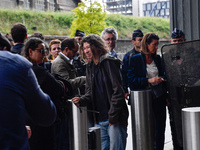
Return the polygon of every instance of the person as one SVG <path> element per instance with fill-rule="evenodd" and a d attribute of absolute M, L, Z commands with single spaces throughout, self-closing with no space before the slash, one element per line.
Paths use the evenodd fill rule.
<path fill-rule="evenodd" d="M 78 52 L 75 57 L 73 59 L 74 65 L 77 70 L 77 76 L 85 76 L 86 74 L 86 66 L 84 61 L 82 60 L 81 62 L 80 57 Z M 76 30 L 75 37 L 74 37 L 80 46 L 80 44 L 82 39 L 85 35 L 86 34 L 82 31 L 78 30 Z M 80 89 L 80 93 L 81 95 L 85 94 L 85 87 L 84 85 L 79 88 Z"/>
<path fill-rule="evenodd" d="M 49 126 L 53 124 L 55 120 L 57 115 L 55 106 L 48 95 L 43 92 L 38 84 L 37 80 L 34 74 L 32 68 L 32 64 L 28 60 L 23 57 L 19 55 L 13 54 L 5 49 L 4 51 L 0 50 L 0 95 L 0 137 L 1 149 L 18 149 L 29 150 L 30 148 L 28 142 L 28 136 L 25 124 L 26 112 L 33 121 L 37 124 L 41 126 Z M 4 47 L 6 49 L 7 46 L 4 46 L 10 44 L 8 40 L 5 45 L 7 39 L 3 39 L 1 33 L 0 40 L 0 47 Z"/>
<path fill-rule="evenodd" d="M 69 81 L 72 86 L 74 93 L 74 95 L 79 95 L 78 88 L 83 85 L 85 84 L 85 76 L 83 76 L 77 77 L 77 73 L 75 67 L 73 63 L 73 58 L 75 57 L 78 50 L 78 45 L 77 41 L 73 38 L 66 38 L 66 39 L 62 41 L 61 46 L 61 51 L 57 57 L 53 62 L 52 64 L 51 71 L 53 74 L 57 74 L 61 76 L 64 79 L 68 81 Z"/>
<path fill-rule="evenodd" d="M 60 75 L 63 79 L 67 80 L 72 85 L 73 93 L 73 97 L 74 95 L 78 96 L 80 95 L 79 88 L 80 87 L 85 84 L 85 76 L 83 76 L 77 77 L 77 73 L 75 67 L 73 63 L 73 58 L 75 57 L 78 50 L 78 45 L 77 41 L 73 38 L 67 38 L 61 42 L 61 51 L 54 61 L 53 61 L 51 69 L 51 73 Z M 61 123 L 63 128 L 60 131 L 60 135 L 56 135 L 62 139 L 59 144 L 60 145 L 60 149 L 70 149 L 71 146 L 72 148 L 74 143 L 70 143 L 72 142 L 74 137 L 73 132 L 71 129 L 73 129 L 72 114 L 72 109 L 69 105 L 68 110 L 68 111 L 66 115 L 65 120 Z"/>
<path fill-rule="evenodd" d="M 45 56 L 44 50 L 45 48 L 44 42 L 38 38 L 31 37 L 26 43 L 22 51 L 22 55 L 28 59 L 33 65 L 33 70 L 35 74 L 39 84 L 42 90 L 50 96 L 56 107 L 58 115 L 57 116 L 57 122 L 64 118 L 65 118 L 65 110 L 63 99 L 62 97 L 66 97 L 72 95 L 72 90 L 71 86 L 67 81 L 63 82 L 64 81 L 57 80 L 50 74 L 48 70 L 41 66 L 38 65 L 42 63 Z M 32 131 L 32 135 L 29 141 L 29 142 L 31 149 L 41 150 L 46 149 L 56 150 L 56 143 L 55 124 L 52 125 L 48 127 L 44 127 L 37 125 L 33 122 L 31 120 L 27 119 L 27 125 L 30 125 Z M 68 92 L 71 91 L 71 93 Z"/>
<path fill-rule="evenodd" d="M 125 93 L 125 97 L 128 101 L 129 92 L 128 94 L 128 80 L 127 76 L 129 67 L 129 64 L 131 56 L 135 55 L 136 54 L 140 53 L 141 42 L 143 37 L 143 33 L 139 28 L 138 30 L 134 30 L 133 34 L 132 35 L 132 43 L 134 44 L 134 48 L 129 51 L 124 55 L 122 69 L 121 67 L 123 86 Z M 130 105 L 130 102 L 129 103 Z"/>
<path fill-rule="evenodd" d="M 43 41 L 45 41 L 45 38 L 43 34 L 39 32 L 35 32 L 28 38 L 36 37 L 42 40 Z"/>
<path fill-rule="evenodd" d="M 160 84 L 164 81 L 164 71 L 163 64 L 162 64 L 160 56 L 156 54 L 158 47 L 159 42 L 159 38 L 156 34 L 152 33 L 148 33 L 143 37 L 141 45 L 141 53 L 139 54 L 133 55 L 130 59 L 129 69 L 128 74 L 128 81 L 130 89 L 131 90 L 143 90 L 148 89 Z M 165 129 L 166 113 L 166 91 L 164 92 L 163 90 L 163 93 L 159 98 L 153 97 L 152 104 L 153 115 L 154 121 L 155 137 L 154 141 L 155 145 L 155 150 L 163 150 L 164 146 Z"/>
<path fill-rule="evenodd" d="M 11 29 L 11 34 L 14 41 L 14 45 L 11 50 L 12 53 L 20 54 L 23 46 L 24 46 L 24 42 L 27 37 L 27 30 L 26 26 L 21 23 L 17 23 L 13 25 Z"/>
<path fill-rule="evenodd" d="M 182 106 L 181 106 L 175 101 L 172 102 L 169 98 L 169 102 L 168 109 L 170 121 L 171 131 L 172 138 L 174 150 L 183 150 L 182 130 L 182 126 L 181 121 L 182 120 L 181 116 L 181 112 Z M 181 30 L 177 28 L 176 28 L 172 31 L 171 35 L 171 39 L 170 40 L 171 44 L 181 43 L 186 41 L 184 32 Z M 176 70 L 177 69 L 173 70 L 176 71 Z"/>
<path fill-rule="evenodd" d="M 172 32 L 171 34 L 171 38 L 170 41 L 172 44 L 176 43 L 180 43 L 186 41 L 184 32 L 183 31 L 178 29 L 179 28 L 175 28 Z"/>
<path fill-rule="evenodd" d="M 10 51 L 11 47 L 11 44 L 9 40 L 7 40 L 9 39 L 5 37 L 7 36 L 4 36 L 0 31 L 0 50 L 6 51 L 4 50 Z"/>
<path fill-rule="evenodd" d="M 82 31 L 78 30 L 76 30 L 75 37 L 76 41 L 80 44 L 82 39 L 85 35 L 86 34 Z"/>
<path fill-rule="evenodd" d="M 12 48 L 14 45 L 14 40 L 12 38 L 11 34 L 7 33 L 6 32 L 5 36 L 10 42 Z"/>
<path fill-rule="evenodd" d="M 124 97 L 124 93 L 122 85 L 121 75 L 120 68 L 121 61 L 118 59 L 108 54 L 108 50 L 102 38 L 97 35 L 92 34 L 83 38 L 81 43 L 80 50 L 80 54 L 82 59 L 84 59 L 87 64 L 86 69 L 86 94 L 80 97 L 75 97 L 71 100 L 78 106 L 87 106 L 91 105 L 93 106 L 92 110 L 94 111 L 93 117 L 94 122 L 96 127 L 101 127 L 101 144 L 102 150 L 108 150 L 106 149 L 115 150 L 125 150 L 126 145 L 127 129 L 128 109 Z M 94 112 L 99 112 L 95 114 Z"/>
<path fill-rule="evenodd" d="M 109 49 L 109 54 L 110 54 L 115 57 L 117 58 L 117 54 L 115 50 L 114 49 L 116 45 L 116 41 L 118 38 L 118 34 L 116 29 L 114 28 L 108 27 L 110 28 L 106 28 L 101 32 L 101 36 L 105 41 L 110 50 Z"/>
<path fill-rule="evenodd" d="M 58 39 L 54 39 L 56 40 L 51 40 L 49 44 L 49 50 L 50 56 L 49 54 L 48 58 L 52 63 L 54 59 L 58 56 L 61 51 L 61 41 Z"/>

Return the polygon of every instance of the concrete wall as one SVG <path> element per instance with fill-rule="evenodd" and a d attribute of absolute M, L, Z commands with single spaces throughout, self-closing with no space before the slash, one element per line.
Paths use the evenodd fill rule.
<path fill-rule="evenodd" d="M 117 40 L 117 44 L 115 50 L 117 52 L 118 56 L 122 61 L 124 54 L 133 48 L 133 44 L 131 40 L 125 40 L 119 39 L 121 40 Z M 46 43 L 48 43 L 53 39 L 60 39 L 61 41 L 68 37 L 69 36 L 57 36 L 45 35 L 45 39 Z M 160 54 L 161 48 L 164 44 L 169 44 L 170 42 L 170 40 L 168 39 L 160 39 L 158 49 L 158 54 Z"/>

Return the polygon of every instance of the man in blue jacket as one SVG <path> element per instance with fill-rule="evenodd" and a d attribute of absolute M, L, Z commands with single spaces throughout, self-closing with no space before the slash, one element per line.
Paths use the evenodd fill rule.
<path fill-rule="evenodd" d="M 56 109 L 54 105 L 49 96 L 42 91 L 39 86 L 35 76 L 32 70 L 32 64 L 25 58 L 19 55 L 13 54 L 8 51 L 4 51 L 0 50 L 0 145 L 0 149 L 8 149 L 29 150 L 27 131 L 25 127 L 25 115 L 26 113 L 31 117 L 33 121 L 39 125 L 44 126 L 48 126 L 54 123 L 57 114 Z M 9 47 L 9 41 L 6 41 L 2 34 L 0 36 L 0 47 L 6 49 Z"/>

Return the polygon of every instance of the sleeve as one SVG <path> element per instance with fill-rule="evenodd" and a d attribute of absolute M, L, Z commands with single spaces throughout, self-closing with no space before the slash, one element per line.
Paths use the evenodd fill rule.
<path fill-rule="evenodd" d="M 57 62 L 56 66 L 53 61 L 52 68 L 52 73 L 60 75 L 62 78 L 68 81 L 69 81 L 72 86 L 73 90 L 75 90 L 85 84 L 86 77 L 84 76 L 77 77 L 73 79 L 70 79 L 69 71 L 68 70 L 64 64 L 59 62 Z"/>
<path fill-rule="evenodd" d="M 119 117 L 122 110 L 126 104 L 125 99 L 125 94 L 122 85 L 122 81 L 120 68 L 118 64 L 114 61 L 105 61 L 108 63 L 104 64 L 102 64 L 106 66 L 105 69 L 110 80 L 113 91 L 112 96 L 111 94 L 110 104 L 110 108 L 108 113 L 109 123 L 114 124 L 118 123 L 119 121 Z"/>
<path fill-rule="evenodd" d="M 140 59 L 138 58 L 141 58 L 136 55 L 135 55 L 130 58 L 130 64 L 128 72 L 128 80 L 129 86 L 131 90 L 138 90 L 145 89 L 148 85 L 148 78 L 146 76 L 146 64 L 144 64 L 144 62 Z"/>
<path fill-rule="evenodd" d="M 86 93 L 84 95 L 80 97 L 80 106 L 87 106 L 91 104 L 92 102 L 92 98 L 91 100 L 92 95 L 90 94 L 92 94 L 91 89 L 92 86 L 91 79 L 92 81 L 91 77 L 91 73 L 90 75 L 91 71 L 89 74 L 89 70 L 87 66 L 86 71 L 86 78 L 87 76 L 86 81 L 86 86 L 85 84 Z"/>
<path fill-rule="evenodd" d="M 40 87 L 37 81 L 32 69 L 30 68 L 28 72 L 28 76 L 26 80 L 27 84 L 26 85 L 26 89 L 24 94 L 25 104 L 25 105 L 27 112 L 33 120 L 33 121 L 39 125 L 44 126 L 48 126 L 54 123 L 54 122 L 56 118 L 57 114 L 55 106 L 48 95 L 44 93 L 43 92 Z"/>
<path fill-rule="evenodd" d="M 127 92 L 128 94 L 128 74 L 129 60 L 129 52 L 127 52 L 124 57 L 123 60 L 123 64 L 121 70 L 122 76 L 122 80 L 123 88 L 126 94 Z"/>

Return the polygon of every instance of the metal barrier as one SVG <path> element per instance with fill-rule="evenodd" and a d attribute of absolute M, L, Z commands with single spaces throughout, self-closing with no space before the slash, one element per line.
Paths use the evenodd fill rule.
<path fill-rule="evenodd" d="M 87 108 L 85 107 L 77 107 L 70 99 L 71 103 L 71 109 L 72 110 L 68 110 L 72 112 L 72 114 L 69 119 L 70 123 L 69 123 L 70 141 L 70 149 L 73 150 L 88 150 L 88 127 L 87 112 Z M 70 109 L 70 107 L 68 108 Z"/>
<path fill-rule="evenodd" d="M 100 127 L 91 127 L 90 129 L 89 127 L 88 137 L 89 143 L 88 141 L 88 146 L 89 150 L 101 150 L 101 134 Z"/>
<path fill-rule="evenodd" d="M 145 90 L 141 91 L 131 91 L 131 96 L 130 94 L 131 102 L 131 107 L 132 125 L 132 134 L 133 146 L 133 150 L 154 150 L 154 143 L 153 128 L 152 109 L 152 99 L 151 90 Z"/>
<path fill-rule="evenodd" d="M 200 150 L 200 107 L 188 107 L 190 108 L 186 108 L 182 109 L 182 123 L 183 129 L 182 127 L 183 133 L 183 146 L 184 150 Z"/>

